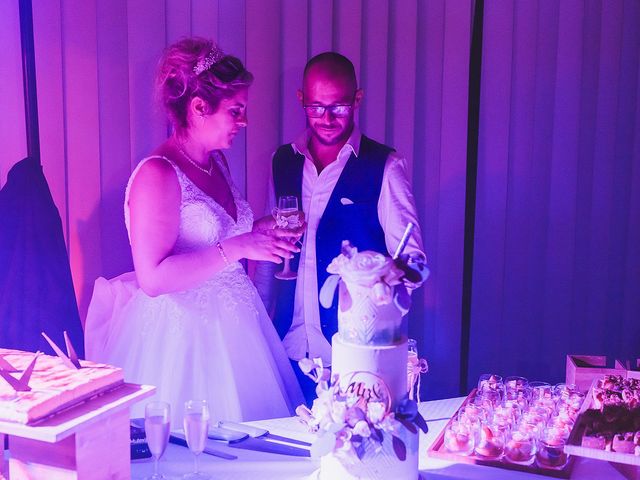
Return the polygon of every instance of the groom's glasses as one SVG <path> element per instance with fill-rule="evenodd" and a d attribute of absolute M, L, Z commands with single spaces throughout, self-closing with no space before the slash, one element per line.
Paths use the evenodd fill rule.
<path fill-rule="evenodd" d="M 326 111 L 330 111 L 331 115 L 337 118 L 341 118 L 345 117 L 349 115 L 353 106 L 352 104 L 335 104 L 331 105 L 305 105 L 304 108 L 306 115 L 311 118 L 318 118 L 323 117 Z"/>

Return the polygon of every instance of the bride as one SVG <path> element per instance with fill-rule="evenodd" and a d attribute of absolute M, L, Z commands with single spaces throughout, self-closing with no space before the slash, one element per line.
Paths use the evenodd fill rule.
<path fill-rule="evenodd" d="M 239 421 L 288 416 L 303 399 L 292 367 L 260 299 L 239 259 L 265 260 L 278 263 L 300 250 L 284 236 L 292 233 L 274 229 L 268 217 L 255 223 L 248 202 L 242 198 L 232 181 L 222 150 L 230 148 L 234 136 L 247 124 L 247 94 L 253 78 L 238 58 L 225 54 L 209 40 L 191 37 L 166 48 L 156 77 L 156 90 L 174 127 L 174 134 L 133 170 L 126 189 L 124 212 L 136 271 L 108 281 L 100 277 L 96 282 L 85 328 L 86 358 L 123 367 L 126 381 L 157 385 L 156 399 L 171 403 L 173 425 L 181 425 L 184 402 L 189 399 L 207 399 L 213 418 Z M 144 416 L 140 404 L 133 416 Z"/>

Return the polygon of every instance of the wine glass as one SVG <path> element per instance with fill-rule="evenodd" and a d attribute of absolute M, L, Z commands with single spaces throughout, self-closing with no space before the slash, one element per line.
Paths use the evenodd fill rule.
<path fill-rule="evenodd" d="M 298 202 L 297 196 L 280 196 L 278 199 L 278 207 L 273 211 L 273 215 L 276 221 L 276 227 L 286 230 L 294 230 L 300 227 L 301 225 Z M 297 273 L 290 269 L 290 260 L 287 256 L 284 260 L 284 266 L 282 272 L 276 272 L 274 277 L 283 280 L 291 280 L 297 278 Z"/>
<path fill-rule="evenodd" d="M 186 480 L 208 480 L 210 476 L 199 471 L 198 459 L 200 455 L 204 450 L 208 434 L 210 415 L 208 405 L 205 400 L 189 400 L 185 402 L 184 419 L 184 423 L 185 437 L 189 448 L 194 455 L 194 472 L 186 474 L 182 477 Z"/>
<path fill-rule="evenodd" d="M 158 463 L 166 448 L 168 442 L 170 431 L 170 404 L 160 401 L 149 402 L 145 407 L 145 433 L 148 445 L 154 460 L 154 473 L 144 480 L 162 480 L 167 478 L 158 472 Z"/>

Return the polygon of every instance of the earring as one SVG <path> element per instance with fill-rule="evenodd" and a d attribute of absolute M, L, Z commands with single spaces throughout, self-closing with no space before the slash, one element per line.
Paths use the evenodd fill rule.
<path fill-rule="evenodd" d="M 201 127 L 203 127 L 205 122 L 205 116 L 204 114 L 200 114 L 199 116 L 201 120 Z"/>

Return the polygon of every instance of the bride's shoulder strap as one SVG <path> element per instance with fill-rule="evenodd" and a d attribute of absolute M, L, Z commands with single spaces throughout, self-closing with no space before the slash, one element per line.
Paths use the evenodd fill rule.
<path fill-rule="evenodd" d="M 129 180 L 128 185 L 128 189 L 130 188 L 133 181 L 136 176 L 144 164 L 145 164 L 150 160 L 155 159 L 159 159 L 163 160 L 170 165 L 174 170 L 180 180 L 180 170 L 176 164 L 173 161 L 166 157 L 161 155 L 150 155 L 150 156 L 143 158 L 134 169 L 131 174 Z"/>
<path fill-rule="evenodd" d="M 157 155 L 152 155 L 142 159 L 133 170 L 130 176 L 125 190 L 124 203 L 124 212 L 125 222 L 129 235 L 129 241 L 130 239 L 130 235 L 129 231 L 130 225 L 130 219 L 129 200 L 131 188 L 134 180 L 143 165 L 148 161 L 152 159 L 162 159 L 172 166 L 176 174 L 177 179 L 182 189 L 181 173 L 177 165 L 165 156 Z"/>

